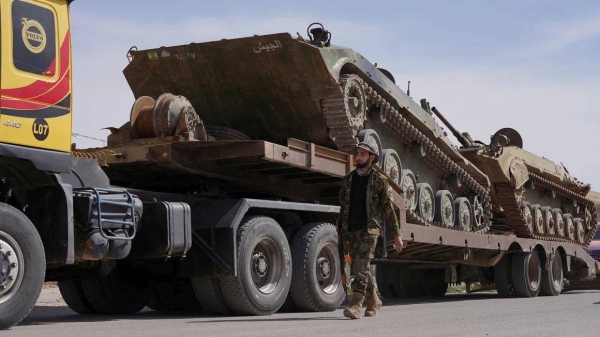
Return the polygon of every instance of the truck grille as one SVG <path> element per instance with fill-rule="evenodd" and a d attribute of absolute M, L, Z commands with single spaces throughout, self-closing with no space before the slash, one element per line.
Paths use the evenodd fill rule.
<path fill-rule="evenodd" d="M 599 260 L 600 260 L 600 250 L 588 250 L 588 252 L 594 259 Z"/>

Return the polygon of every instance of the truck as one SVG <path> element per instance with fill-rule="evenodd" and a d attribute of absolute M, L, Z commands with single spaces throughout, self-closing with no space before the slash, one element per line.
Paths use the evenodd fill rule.
<path fill-rule="evenodd" d="M 599 267 L 582 247 L 592 231 L 585 226 L 596 216 L 584 195 L 589 188 L 569 178 L 575 192 L 560 186 L 553 189 L 542 179 L 528 179 L 527 163 L 517 162 L 507 172 L 520 188 L 526 184 L 560 200 L 576 200 L 571 207 L 580 220 L 566 232 L 540 233 L 539 228 L 550 230 L 548 217 L 539 206 L 524 207 L 540 225 L 534 234 L 513 217 L 502 217 L 502 201 L 490 198 L 490 178 L 446 139 L 426 103 L 420 107 L 392 83 L 390 72 L 376 68 L 359 54 L 330 47 L 330 35 L 322 26 L 308 31 L 310 40 L 280 34 L 167 48 L 128 51 L 130 62 L 124 72 L 136 98 L 125 124 L 110 129 L 106 147 L 79 150 L 71 144 L 72 120 L 71 45 L 69 19 L 71 0 L 9 0 L 0 2 L 1 33 L 0 180 L 0 329 L 6 329 L 19 323 L 35 305 L 44 281 L 56 281 L 67 306 L 81 314 L 134 314 L 147 306 L 159 311 L 205 311 L 215 314 L 268 315 L 283 309 L 306 311 L 335 311 L 345 298 L 341 272 L 346 261 L 339 256 L 336 225 L 340 179 L 354 169 L 352 147 L 361 139 L 382 150 L 380 168 L 389 178 L 406 247 L 398 255 L 385 237 L 381 239 L 376 261 L 378 289 L 383 297 L 444 296 L 449 283 L 486 284 L 506 296 L 559 295 L 566 280 L 595 280 Z M 404 110 L 415 111 L 433 127 L 436 137 L 432 142 L 423 136 L 429 129 L 389 125 L 384 120 L 400 121 L 397 104 L 364 85 L 389 84 L 389 94 L 400 95 Z M 515 134 L 505 131 L 495 137 L 494 152 L 467 142 L 466 153 L 484 152 L 489 163 L 514 147 Z M 411 141 L 404 147 L 383 151 L 388 141 L 364 125 L 388 126 Z M 371 82 L 352 74 L 326 68 L 328 63 L 353 65 L 349 69 L 370 69 Z M 292 64 L 313 72 L 313 77 L 282 71 L 278 66 Z M 237 57 L 237 62 L 252 61 L 247 65 L 230 62 L 242 51 L 256 58 Z M 400 157 L 409 168 L 414 154 L 414 172 L 401 169 Z M 264 79 L 266 75 L 283 80 L 275 85 Z M 330 55 L 344 55 L 344 62 L 338 62 Z M 277 53 L 297 48 L 298 53 Z M 281 105 L 286 100 L 300 105 Z M 434 208 L 436 200 L 444 209 Z"/>

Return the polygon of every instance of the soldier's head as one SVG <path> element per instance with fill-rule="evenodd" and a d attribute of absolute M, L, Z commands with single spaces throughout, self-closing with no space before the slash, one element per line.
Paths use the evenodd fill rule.
<path fill-rule="evenodd" d="M 355 152 L 355 162 L 357 167 L 361 169 L 368 167 L 372 164 L 378 162 L 378 154 L 376 150 L 370 145 L 366 143 L 362 142 L 357 145 Z"/>

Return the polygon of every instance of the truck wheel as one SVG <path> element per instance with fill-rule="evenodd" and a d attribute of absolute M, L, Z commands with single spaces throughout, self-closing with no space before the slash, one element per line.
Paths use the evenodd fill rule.
<path fill-rule="evenodd" d="M 547 269 L 545 268 L 542 269 L 542 280 L 540 293 L 545 296 L 555 296 L 559 295 L 562 291 L 564 287 L 564 281 L 562 259 L 561 253 L 557 250 L 554 256 Z"/>
<path fill-rule="evenodd" d="M 175 280 L 167 281 L 162 281 L 154 283 L 152 296 L 147 306 L 152 309 L 158 311 L 202 311 L 203 309 L 200 303 L 197 299 L 195 295 L 189 279 L 184 279 L 176 278 Z"/>
<path fill-rule="evenodd" d="M 412 269 L 399 269 L 394 278 L 394 287 L 395 291 L 399 298 L 414 298 L 421 297 L 425 296 L 425 291 L 423 287 L 423 275 L 421 271 Z"/>
<path fill-rule="evenodd" d="M 201 276 L 194 276 L 191 280 L 191 284 L 197 300 L 198 300 L 206 312 L 217 315 L 222 315 L 231 314 L 232 312 L 223 295 L 221 288 L 221 283 L 218 277 L 214 276 L 207 276 L 203 275 Z"/>
<path fill-rule="evenodd" d="M 292 252 L 293 278 L 291 284 L 290 292 L 294 302 L 300 310 L 319 312 L 336 310 L 344 299 L 345 294 L 341 280 L 341 264 L 345 262 L 340 260 L 338 250 L 338 240 L 335 226 L 328 223 L 310 223 L 301 228 L 294 237 L 292 244 Z"/>
<path fill-rule="evenodd" d="M 521 252 L 513 254 L 513 282 L 516 292 L 519 297 L 534 297 L 538 295 L 540 291 L 541 279 L 541 266 L 538 251 L 534 250 L 530 253 Z"/>
<path fill-rule="evenodd" d="M 243 219 L 237 233 L 237 277 L 233 272 L 221 275 L 221 285 L 225 299 L 235 313 L 249 315 L 267 315 L 276 312 L 284 303 L 290 287 L 292 272 L 292 265 L 289 244 L 283 231 L 276 221 L 271 218 L 263 216 L 250 216 Z"/>
<path fill-rule="evenodd" d="M 92 279 L 81 280 L 82 288 L 87 299 L 94 310 L 100 314 L 114 315 L 117 314 L 134 314 L 140 311 L 147 305 L 152 294 L 149 282 L 145 276 L 136 275 L 136 273 L 133 269 L 117 266 L 109 275 Z"/>
<path fill-rule="evenodd" d="M 375 267 L 375 277 L 378 289 L 381 296 L 385 298 L 394 298 L 398 297 L 395 291 L 393 281 L 393 277 L 394 270 L 393 265 L 389 264 L 377 264 Z"/>
<path fill-rule="evenodd" d="M 68 280 L 66 281 L 59 281 L 58 284 L 61 295 L 63 299 L 69 307 L 71 309 L 76 312 L 80 314 L 93 314 L 98 313 L 91 305 L 85 296 L 81 283 L 81 280 Z"/>
<path fill-rule="evenodd" d="M 424 279 L 423 286 L 425 293 L 428 297 L 441 297 L 445 295 L 447 291 L 448 287 L 448 283 L 445 282 L 445 269 L 433 269 L 424 271 Z"/>
<path fill-rule="evenodd" d="M 497 291 L 500 297 L 515 297 L 517 296 L 512 279 L 512 254 L 505 254 L 495 266 L 493 267 L 494 271 L 494 280 Z"/>
<path fill-rule="evenodd" d="M 45 255 L 42 241 L 35 227 L 29 219 L 17 209 L 4 203 L 0 203 L 0 329 L 6 329 L 19 323 L 31 310 L 35 304 L 40 294 L 44 280 L 45 270 Z"/>

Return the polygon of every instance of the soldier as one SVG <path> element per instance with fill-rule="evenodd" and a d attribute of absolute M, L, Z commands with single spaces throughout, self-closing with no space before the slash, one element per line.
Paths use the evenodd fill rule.
<path fill-rule="evenodd" d="M 398 221 L 393 208 L 391 190 L 386 177 L 372 168 L 372 164 L 378 162 L 378 155 L 373 146 L 366 143 L 361 143 L 357 145 L 355 159 L 356 169 L 346 175 L 343 179 L 340 194 L 340 237 L 352 260 L 352 265 L 354 272 L 354 279 L 351 285 L 353 291 L 351 304 L 344 311 L 344 316 L 354 319 L 360 319 L 362 305 L 366 296 L 366 307 L 365 316 L 375 316 L 382 303 L 377 294 L 376 284 L 370 272 L 370 262 L 376 248 L 377 240 L 383 230 L 381 215 L 385 214 L 389 228 L 394 237 L 397 253 L 403 248 Z"/>

